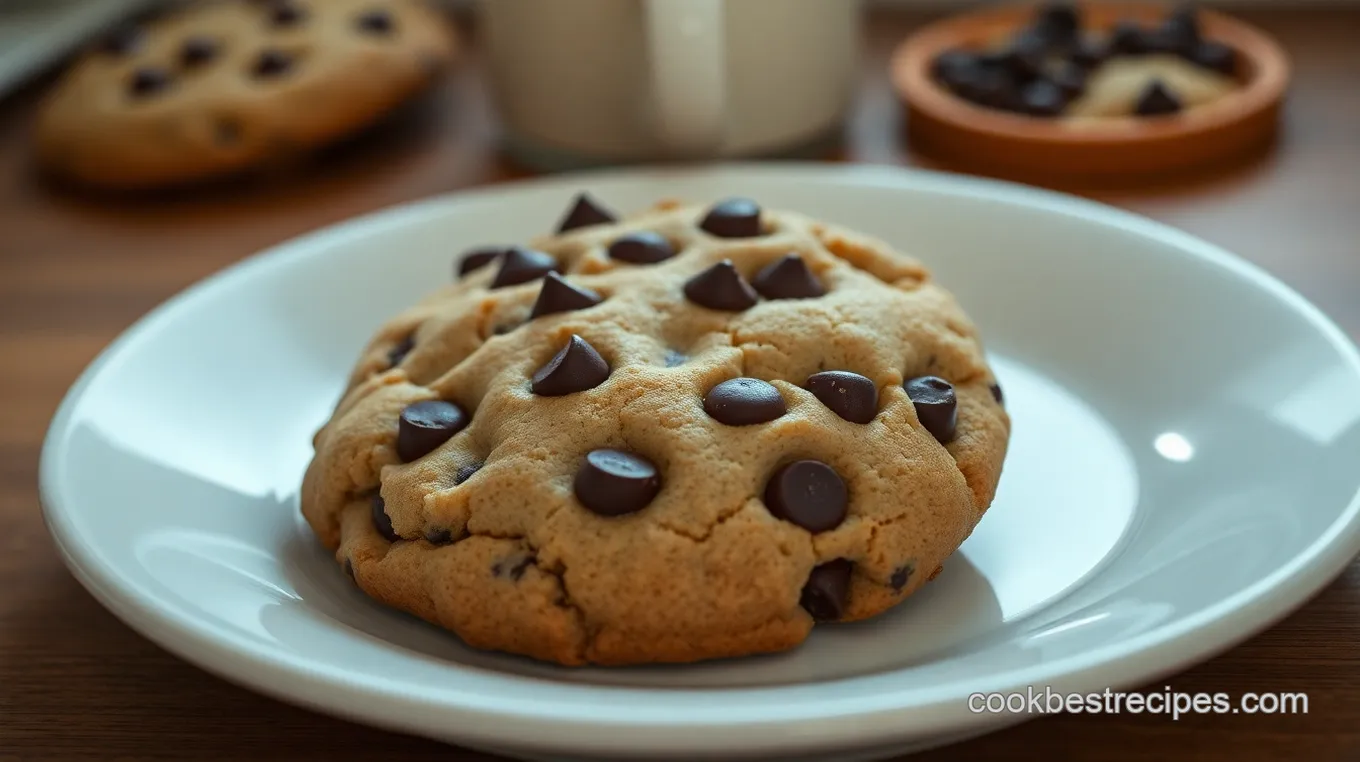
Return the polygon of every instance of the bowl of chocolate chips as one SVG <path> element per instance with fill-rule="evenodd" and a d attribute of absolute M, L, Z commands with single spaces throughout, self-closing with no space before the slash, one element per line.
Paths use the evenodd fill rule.
<path fill-rule="evenodd" d="M 1189 4 L 1171 5 L 1147 2 L 1050 2 L 1002 7 L 949 17 L 919 30 L 898 47 L 890 64 L 893 83 L 906 106 L 909 138 L 922 152 L 974 171 L 1020 177 L 1074 176 L 1083 178 L 1144 177 L 1243 160 L 1272 143 L 1289 78 L 1289 60 L 1279 45 L 1265 33 L 1235 18 Z"/>

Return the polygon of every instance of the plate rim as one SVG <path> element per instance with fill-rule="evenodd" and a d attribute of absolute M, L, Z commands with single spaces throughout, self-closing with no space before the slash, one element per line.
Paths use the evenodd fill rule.
<path fill-rule="evenodd" d="M 674 174 L 703 178 L 730 175 L 757 179 L 894 187 L 985 197 L 1088 218 L 1168 243 L 1183 257 L 1198 258 L 1270 294 L 1314 327 L 1355 375 L 1360 378 L 1360 350 L 1319 308 L 1262 268 L 1208 242 L 1160 222 L 1095 201 L 1014 183 L 943 172 L 874 165 L 777 162 L 773 163 L 726 163 L 684 168 L 617 168 L 526 179 L 453 191 L 376 210 L 295 236 L 240 260 L 182 289 L 127 327 L 86 366 L 63 398 L 44 437 L 39 468 L 39 495 L 44 521 L 64 562 L 82 586 L 125 624 L 170 652 L 211 673 L 265 695 L 363 723 L 451 741 L 553 752 L 618 753 L 812 751 L 888 744 L 916 736 L 998 724 L 1006 715 L 970 714 L 954 685 L 893 687 L 869 699 L 834 699 L 761 709 L 759 703 L 790 687 L 649 689 L 632 686 L 578 686 L 588 692 L 651 699 L 666 693 L 724 695 L 729 709 L 676 716 L 631 703 L 605 718 L 553 701 L 502 701 L 452 686 L 438 691 L 405 691 L 400 680 L 351 679 L 333 663 L 327 670 L 154 606 L 140 587 L 121 584 L 115 570 L 71 523 L 59 483 L 61 447 L 75 407 L 106 364 L 201 293 L 247 278 L 263 267 L 321 256 L 337 241 L 434 215 L 450 204 L 538 189 L 572 191 L 598 183 L 656 182 Z M 1095 677 L 1104 689 L 1146 683 L 1227 650 L 1290 614 L 1339 574 L 1360 551 L 1360 482 L 1346 506 L 1306 549 L 1243 589 L 1171 625 L 1160 626 L 1132 638 L 1062 658 L 991 675 L 993 684 L 977 688 L 1000 691 L 1047 685 L 1057 691 L 1086 691 Z M 729 712 L 733 696 L 751 699 L 742 712 Z M 540 679 L 499 673 L 494 680 L 524 681 Z"/>

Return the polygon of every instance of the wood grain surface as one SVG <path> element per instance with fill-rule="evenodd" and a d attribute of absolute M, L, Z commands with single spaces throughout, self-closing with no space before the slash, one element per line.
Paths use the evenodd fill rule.
<path fill-rule="evenodd" d="M 0 104 L 0 759 L 490 760 L 494 757 L 361 727 L 256 696 L 169 656 L 106 613 L 62 567 L 41 518 L 35 481 L 41 438 L 63 392 L 96 353 L 137 318 L 178 290 L 253 252 L 306 231 L 394 203 L 519 176 L 496 152 L 496 125 L 474 61 L 439 89 L 383 126 L 309 166 L 269 178 L 200 192 L 140 199 L 91 197 L 48 186 L 32 172 L 26 134 L 42 82 Z M 1280 144 L 1248 164 L 1138 188 L 1069 188 L 1182 227 L 1266 267 L 1326 310 L 1354 337 L 1360 332 L 1360 9 L 1254 11 L 1245 17 L 1277 35 L 1294 57 L 1296 76 Z M 1193 716 L 1177 721 L 1152 715 L 1055 716 L 914 758 L 921 760 L 1191 760 L 1197 762 L 1360 761 L 1360 563 L 1324 591 L 1275 627 L 1203 665 L 1149 686 L 1194 692 L 1303 691 L 1311 698 L 1306 716 Z M 890 48 L 925 17 L 903 10 L 871 17 L 860 93 L 836 160 L 934 166 L 902 144 L 899 113 L 884 67 Z"/>

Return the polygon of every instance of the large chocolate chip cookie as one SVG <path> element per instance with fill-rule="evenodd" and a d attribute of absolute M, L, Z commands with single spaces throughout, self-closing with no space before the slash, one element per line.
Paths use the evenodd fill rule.
<path fill-rule="evenodd" d="M 370 596 L 451 630 L 470 644 L 572 665 L 690 661 L 790 649 L 805 639 L 816 621 L 851 621 L 881 614 L 924 584 L 972 531 L 993 500 L 1011 424 L 971 322 L 919 263 L 870 238 L 737 198 L 706 208 L 665 204 L 624 220 L 582 196 L 554 234 L 524 246 L 477 248 L 453 264 L 457 280 L 394 319 L 369 343 L 331 420 L 319 431 L 302 491 L 302 511 L 316 533 Z"/>

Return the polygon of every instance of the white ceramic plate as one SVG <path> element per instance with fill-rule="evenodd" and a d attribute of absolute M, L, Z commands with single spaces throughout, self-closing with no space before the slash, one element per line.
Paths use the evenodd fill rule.
<path fill-rule="evenodd" d="M 40 477 L 49 525 L 73 572 L 117 616 L 166 648 L 217 674 L 280 698 L 369 723 L 521 756 L 688 759 L 768 754 L 784 759 L 863 758 L 936 744 L 1024 719 L 969 711 L 971 693 L 1034 688 L 1084 692 L 1141 685 L 1226 648 L 1288 612 L 1329 581 L 1360 548 L 1360 362 L 1354 347 L 1316 309 L 1270 277 L 1215 247 L 1147 220 L 1072 198 L 976 179 L 890 169 L 768 165 L 697 171 L 637 171 L 564 177 L 459 194 L 370 216 L 285 244 L 191 288 L 138 323 L 98 359 L 72 389 L 51 426 Z M 450 276 L 453 257 L 474 243 L 522 240 L 552 227 L 575 191 L 585 188 L 615 208 L 638 208 L 664 196 L 706 200 L 735 193 L 863 229 L 924 258 L 976 319 L 988 344 L 1014 420 L 1014 437 L 999 494 L 988 516 L 935 582 L 896 610 L 871 622 L 820 628 L 793 653 L 684 667 L 570 670 L 468 649 L 448 634 L 372 603 L 356 591 L 298 518 L 296 495 L 315 428 L 324 420 L 361 345 L 382 320 Z"/>

